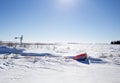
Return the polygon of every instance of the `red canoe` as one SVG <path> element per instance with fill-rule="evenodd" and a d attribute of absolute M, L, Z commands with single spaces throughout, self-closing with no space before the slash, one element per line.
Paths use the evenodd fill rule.
<path fill-rule="evenodd" d="M 78 55 L 77 55 L 72 58 L 75 60 L 83 60 L 87 59 L 87 53 L 83 53 Z"/>

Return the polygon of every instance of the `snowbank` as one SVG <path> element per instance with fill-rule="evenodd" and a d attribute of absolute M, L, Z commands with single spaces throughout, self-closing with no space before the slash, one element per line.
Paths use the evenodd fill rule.
<path fill-rule="evenodd" d="M 9 54 L 13 53 L 18 54 L 16 53 L 21 53 L 25 50 L 23 49 L 18 49 L 14 48 L 10 47 L 12 48 L 5 46 L 0 46 L 0 54 Z"/>
<path fill-rule="evenodd" d="M 31 47 L 24 50 L 22 49 L 16 49 L 2 46 L 1 48 L 0 46 L 0 83 L 43 83 L 69 83 L 120 83 L 120 47 L 119 45 L 93 44 L 63 44 L 65 45 L 59 44 L 61 45 L 44 45 L 36 47 L 35 46 L 31 46 Z M 74 56 L 80 53 L 82 53 L 85 52 L 88 54 L 89 58 L 89 63 L 91 64 L 85 64 L 81 62 L 74 60 L 68 57 Z M 7 55 L 9 56 L 6 58 L 3 57 Z"/>

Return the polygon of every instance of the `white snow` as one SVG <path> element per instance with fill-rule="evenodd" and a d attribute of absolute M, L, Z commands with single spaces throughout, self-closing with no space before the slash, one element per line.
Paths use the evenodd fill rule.
<path fill-rule="evenodd" d="M 22 48 L 22 51 L 20 48 L 14 49 L 7 47 L 0 47 L 0 83 L 120 83 L 120 45 L 99 44 L 98 44 L 60 44 L 56 45 L 38 45 L 40 46 L 31 45 L 30 47 L 26 48 Z M 81 53 L 87 53 L 89 57 L 89 60 L 90 64 L 85 64 L 74 60 L 70 58 L 67 58 L 67 56 L 74 56 Z M 39 56 L 21 56 L 22 52 L 23 53 L 27 55 L 29 54 L 34 55 L 41 55 Z M 19 52 L 15 52 L 15 50 L 18 51 L 19 49 Z M 52 55 L 54 56 L 49 56 Z"/>

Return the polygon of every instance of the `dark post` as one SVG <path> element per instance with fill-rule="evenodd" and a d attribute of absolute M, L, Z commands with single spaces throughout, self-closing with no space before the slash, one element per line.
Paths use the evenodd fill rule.
<path fill-rule="evenodd" d="M 22 46 L 23 35 L 21 35 L 20 40 L 20 45 Z"/>
<path fill-rule="evenodd" d="M 22 46 L 23 35 L 20 36 L 22 37 L 15 37 L 15 39 L 20 39 L 20 46 Z"/>

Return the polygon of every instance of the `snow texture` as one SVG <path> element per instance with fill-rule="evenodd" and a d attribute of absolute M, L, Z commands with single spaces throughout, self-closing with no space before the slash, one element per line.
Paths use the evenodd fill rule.
<path fill-rule="evenodd" d="M 0 46 L 0 83 L 48 83 L 120 83 L 120 45 L 99 44 L 98 44 L 60 44 L 56 45 L 43 45 L 35 46 L 37 45 L 32 45 L 26 48 L 12 48 L 4 46 Z M 84 61 L 77 61 L 72 59 L 73 56 L 80 54 L 81 53 L 87 53 L 88 55 L 88 60 Z"/>

